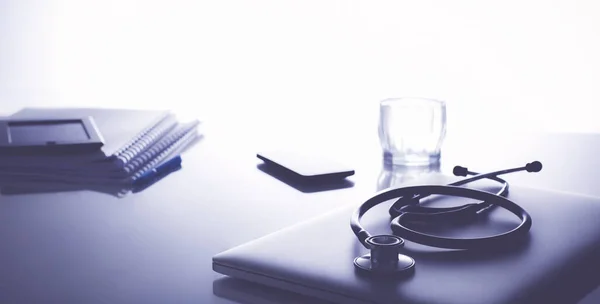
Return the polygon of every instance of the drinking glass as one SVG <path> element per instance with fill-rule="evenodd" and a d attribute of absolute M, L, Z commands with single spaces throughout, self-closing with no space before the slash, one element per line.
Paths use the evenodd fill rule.
<path fill-rule="evenodd" d="M 424 175 L 431 174 L 431 173 L 440 172 L 440 163 L 436 163 L 428 166 L 394 166 L 384 165 L 380 173 L 377 184 L 377 190 L 379 191 L 391 188 L 396 188 L 401 186 Z"/>
<path fill-rule="evenodd" d="M 424 98 L 392 98 L 380 101 L 379 132 L 380 143 L 383 150 L 384 164 L 389 165 L 412 166 L 427 166 L 440 162 L 441 149 L 446 133 L 446 106 L 444 101 Z"/>

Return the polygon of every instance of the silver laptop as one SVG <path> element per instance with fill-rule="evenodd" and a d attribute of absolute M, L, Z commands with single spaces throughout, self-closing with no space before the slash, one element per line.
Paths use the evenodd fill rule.
<path fill-rule="evenodd" d="M 357 272 L 353 264 L 353 258 L 369 252 L 356 239 L 349 226 L 350 216 L 356 206 L 340 209 L 310 221 L 293 226 L 213 256 L 213 269 L 221 274 L 332 302 L 343 303 L 575 303 L 600 283 L 600 198 L 511 186 L 509 198 L 525 208 L 532 215 L 533 223 L 528 242 L 486 254 L 438 249 L 407 242 L 404 253 L 416 259 L 415 273 L 408 277 L 395 279 L 374 277 Z M 519 224 L 517 217 L 497 207 L 479 222 L 460 227 L 446 227 L 442 230 L 427 232 L 456 237 L 482 236 L 506 231 Z M 388 204 L 381 204 L 364 217 L 364 224 L 373 234 L 390 233 L 389 225 Z M 419 184 L 447 184 L 457 178 L 433 174 Z M 437 197 L 430 204 L 447 205 L 461 205 L 466 203 L 459 198 Z M 492 191 L 484 184 L 472 186 Z"/>

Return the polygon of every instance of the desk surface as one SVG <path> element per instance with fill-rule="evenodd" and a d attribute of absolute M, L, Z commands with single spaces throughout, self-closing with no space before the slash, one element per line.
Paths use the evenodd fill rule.
<path fill-rule="evenodd" d="M 42 194 L 0 196 L 0 274 L 0 303 L 232 303 L 216 294 L 230 298 L 239 298 L 238 291 L 255 289 L 231 282 L 237 288 L 213 290 L 213 282 L 222 277 L 211 270 L 211 257 L 217 253 L 340 206 L 356 203 L 376 191 L 415 175 L 383 170 L 378 147 L 348 154 L 344 159 L 356 168 L 356 175 L 352 177 L 353 187 L 338 190 L 303 192 L 287 185 L 260 170 L 254 146 L 241 146 L 230 138 L 234 134 L 220 133 L 218 128 L 208 128 L 204 139 L 184 156 L 183 169 L 167 177 L 144 191 L 122 198 L 88 190 Z M 600 196 L 600 191 L 595 184 L 600 175 L 596 170 L 600 162 L 595 156 L 593 147 L 600 147 L 600 135 L 541 135 L 534 138 L 513 137 L 501 139 L 491 136 L 476 138 L 468 136 L 449 139 L 444 148 L 441 172 L 447 172 L 455 164 L 467 165 L 473 170 L 481 171 L 518 165 L 536 159 L 545 163 L 543 172 L 535 175 L 523 173 L 507 177 L 508 182 Z M 245 301 L 255 303 L 256 298 L 242 296 Z"/>

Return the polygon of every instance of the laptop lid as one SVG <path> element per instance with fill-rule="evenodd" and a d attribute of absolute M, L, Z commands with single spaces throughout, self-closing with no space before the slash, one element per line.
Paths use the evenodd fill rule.
<path fill-rule="evenodd" d="M 414 275 L 405 278 L 395 279 L 366 276 L 356 271 L 353 262 L 354 258 L 369 252 L 356 239 L 350 228 L 349 221 L 355 206 L 340 209 L 320 217 L 282 230 L 216 255 L 213 259 L 213 269 L 222 274 L 338 303 L 489 303 L 576 302 L 600 283 L 600 198 L 511 186 L 509 198 L 526 209 L 531 214 L 533 221 L 529 240 L 524 244 L 484 255 L 467 251 L 456 251 L 433 248 L 407 242 L 403 252 L 417 260 Z M 503 209 L 496 208 L 478 222 L 461 227 L 446 227 L 442 230 L 427 232 L 454 237 L 474 237 L 504 232 L 518 225 L 519 219 Z M 373 234 L 390 233 L 387 209 L 391 202 L 387 202 L 371 210 L 364 218 L 364 226 Z M 460 205 L 467 203 L 460 198 L 436 197 L 427 203 L 437 206 Z M 414 184 L 447 184 L 457 178 L 435 174 Z M 471 187 L 493 191 L 488 184 L 479 183 Z"/>

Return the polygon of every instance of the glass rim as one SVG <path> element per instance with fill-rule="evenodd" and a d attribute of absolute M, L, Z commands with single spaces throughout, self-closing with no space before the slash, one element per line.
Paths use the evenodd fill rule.
<path fill-rule="evenodd" d="M 380 105 L 390 105 L 396 103 L 415 101 L 420 102 L 425 102 L 427 103 L 440 105 L 445 107 L 446 103 L 445 101 L 437 99 L 432 98 L 420 97 L 397 97 L 393 98 L 390 98 L 384 99 L 380 101 Z"/>

